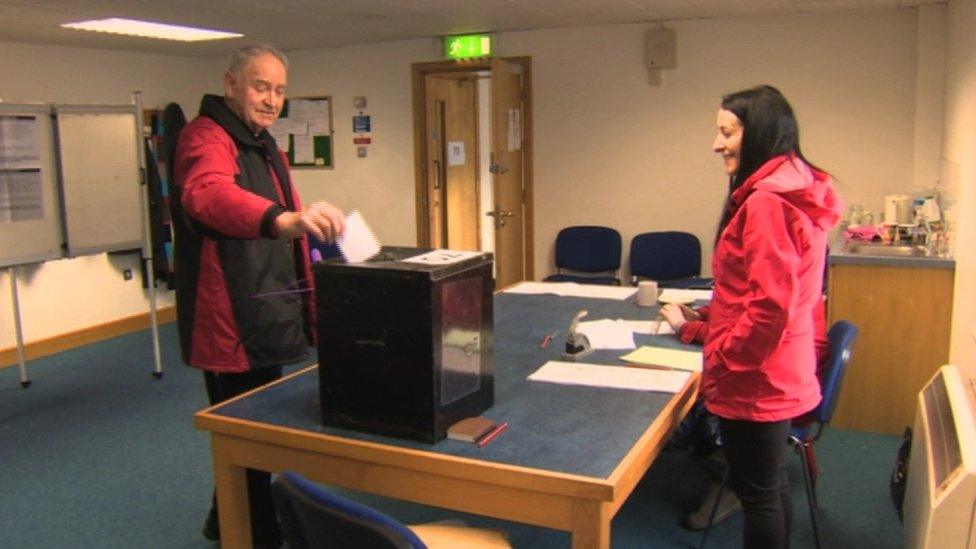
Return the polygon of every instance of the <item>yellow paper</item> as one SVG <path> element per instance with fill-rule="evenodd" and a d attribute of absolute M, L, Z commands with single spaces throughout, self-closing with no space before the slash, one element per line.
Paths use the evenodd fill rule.
<path fill-rule="evenodd" d="M 620 357 L 624 361 L 637 364 L 657 366 L 698 372 L 702 371 L 702 353 L 698 351 L 692 351 L 646 346 L 642 346 L 634 351 Z"/>

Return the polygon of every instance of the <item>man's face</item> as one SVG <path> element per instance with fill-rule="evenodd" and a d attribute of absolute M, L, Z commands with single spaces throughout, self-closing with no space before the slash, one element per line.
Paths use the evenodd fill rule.
<path fill-rule="evenodd" d="M 225 93 L 229 106 L 255 135 L 274 124 L 278 117 L 284 104 L 287 79 L 287 72 L 283 64 L 272 54 L 264 54 L 252 59 L 239 77 L 229 72 L 224 75 Z"/>

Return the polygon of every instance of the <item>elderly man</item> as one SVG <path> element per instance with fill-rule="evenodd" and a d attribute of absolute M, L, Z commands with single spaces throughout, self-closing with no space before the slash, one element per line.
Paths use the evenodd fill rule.
<path fill-rule="evenodd" d="M 267 44 L 243 47 L 235 53 L 224 76 L 224 96 L 205 95 L 198 116 L 180 132 L 175 157 L 175 185 L 171 205 L 174 213 L 177 309 L 182 358 L 189 365 L 203 370 L 210 403 L 214 404 L 281 377 L 282 366 L 305 360 L 314 335 L 314 309 L 306 232 L 329 242 L 344 231 L 344 214 L 333 205 L 321 201 L 303 209 L 290 177 L 286 158 L 268 131 L 283 109 L 287 79 L 287 60 L 282 53 Z M 269 474 L 248 470 L 253 539 L 258 546 L 280 546 L 280 535 L 270 494 Z M 215 499 L 203 531 L 207 539 L 220 539 Z"/>

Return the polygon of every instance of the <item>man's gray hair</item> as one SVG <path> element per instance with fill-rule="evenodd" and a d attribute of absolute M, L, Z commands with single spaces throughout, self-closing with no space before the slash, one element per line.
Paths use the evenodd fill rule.
<path fill-rule="evenodd" d="M 275 57 L 288 69 L 288 61 L 286 56 L 278 49 L 268 44 L 254 44 L 239 48 L 231 57 L 227 70 L 231 74 L 237 78 L 243 77 L 243 72 L 252 60 L 263 55 L 269 54 Z"/>

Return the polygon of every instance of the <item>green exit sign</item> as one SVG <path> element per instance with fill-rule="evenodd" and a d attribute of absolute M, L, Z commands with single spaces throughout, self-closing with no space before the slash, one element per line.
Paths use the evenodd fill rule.
<path fill-rule="evenodd" d="M 491 36 L 486 34 L 474 34 L 472 35 L 464 35 L 448 36 L 444 38 L 444 53 L 446 58 L 451 59 L 461 59 L 483 57 L 491 56 Z"/>

